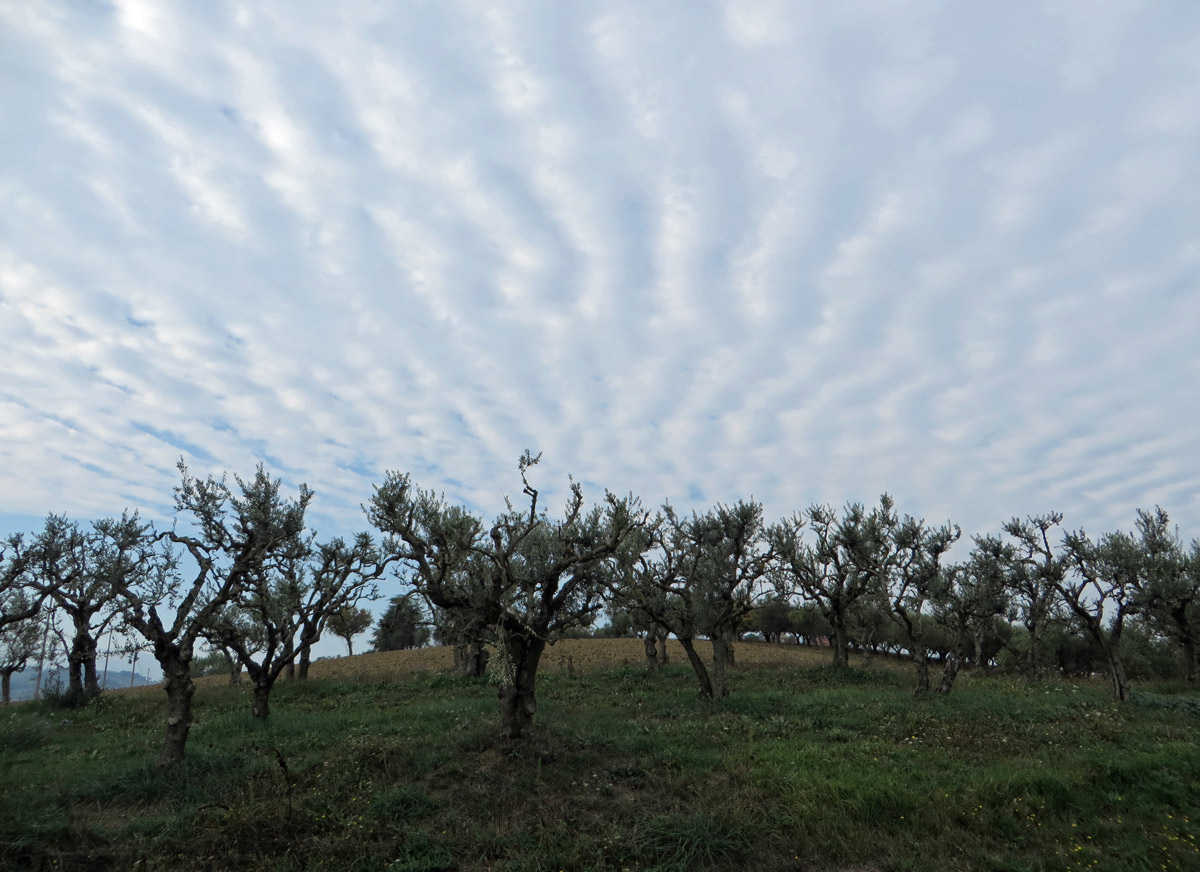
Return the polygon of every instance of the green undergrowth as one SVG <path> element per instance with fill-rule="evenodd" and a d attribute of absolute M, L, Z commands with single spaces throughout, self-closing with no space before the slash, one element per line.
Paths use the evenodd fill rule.
<path fill-rule="evenodd" d="M 880 665 L 863 669 L 760 667 L 733 672 L 733 696 L 719 704 L 700 701 L 686 666 L 649 674 L 637 669 L 541 677 L 536 732 L 525 742 L 501 740 L 493 686 L 443 675 L 377 682 L 317 681 L 278 684 L 267 725 L 252 720 L 245 689 L 202 686 L 185 764 L 167 771 L 156 766 L 165 702 L 156 694 L 112 694 L 69 712 L 26 704 L 0 711 L 0 868 L 62 870 L 526 870 L 689 869 L 828 870 L 1184 870 L 1200 868 L 1200 697 L 1194 688 L 1167 684 L 1145 688 L 1123 707 L 1108 700 L 1104 686 L 965 675 L 953 697 L 912 698 L 909 673 Z"/>

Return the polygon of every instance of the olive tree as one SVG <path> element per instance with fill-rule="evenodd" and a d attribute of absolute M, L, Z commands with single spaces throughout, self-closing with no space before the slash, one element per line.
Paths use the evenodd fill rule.
<path fill-rule="evenodd" d="M 129 575 L 136 572 L 136 563 L 145 558 L 144 540 L 147 529 L 136 512 L 94 522 L 90 531 L 60 515 L 48 515 L 43 530 L 34 537 L 31 549 L 31 587 L 44 597 L 48 597 L 70 624 L 71 640 L 63 643 L 67 653 L 69 690 L 76 698 L 96 696 L 101 691 L 97 670 L 98 640 L 119 616 L 120 586 Z"/>
<path fill-rule="evenodd" d="M 1157 506 L 1153 512 L 1138 510 L 1138 523 L 1143 559 L 1143 582 L 1140 597 L 1143 616 L 1154 631 L 1178 644 L 1182 652 L 1185 678 L 1190 684 L 1200 682 L 1200 659 L 1197 654 L 1200 643 L 1200 540 L 1193 540 L 1190 551 L 1185 549 L 1178 533 L 1172 530 L 1167 513 Z"/>
<path fill-rule="evenodd" d="M 986 643 L 1010 608 L 1010 587 L 1009 574 L 1015 560 L 1012 546 L 993 536 L 975 536 L 972 550 L 965 562 L 944 568 L 940 588 L 932 601 L 933 615 L 937 622 L 949 631 L 953 643 L 936 690 L 946 696 L 951 693 L 963 661 L 970 657 L 978 667 L 986 664 Z"/>
<path fill-rule="evenodd" d="M 831 626 L 833 665 L 847 667 L 850 631 L 848 620 L 856 603 L 869 596 L 882 597 L 892 549 L 892 532 L 898 522 L 890 495 L 883 494 L 878 507 L 869 511 L 860 503 L 847 504 L 840 517 L 831 506 L 816 505 L 771 527 L 767 535 L 775 553 L 776 569 L 774 576 L 779 596 L 804 598 L 815 605 Z M 814 540 L 811 544 L 803 537 L 806 530 Z"/>
<path fill-rule="evenodd" d="M 943 595 L 946 579 L 941 563 L 942 557 L 961 536 L 961 529 L 956 525 L 949 524 L 936 528 L 928 528 L 923 521 L 907 516 L 894 528 L 892 535 L 893 565 L 887 576 L 889 615 L 901 631 L 903 643 L 910 653 L 917 673 L 916 695 L 926 694 L 930 689 L 929 666 L 929 649 L 926 643 L 926 634 L 931 622 L 930 608 L 935 600 Z"/>
<path fill-rule="evenodd" d="M 668 503 L 644 539 L 636 559 L 622 579 L 618 601 L 652 617 L 654 623 L 668 629 L 678 638 L 697 676 L 700 696 L 717 699 L 729 696 L 727 668 L 733 662 L 733 644 L 739 629 L 760 593 L 759 584 L 770 568 L 773 554 L 765 535 L 761 503 L 740 501 L 730 506 L 720 504 L 702 514 L 680 517 Z M 711 671 L 695 648 L 696 637 L 707 637 L 712 647 Z"/>
<path fill-rule="evenodd" d="M 35 613 L 23 619 L 10 621 L 0 626 L 0 700 L 5 704 L 10 703 L 11 687 L 11 675 L 25 668 L 29 660 L 37 655 L 41 636 L 42 625 Z M 0 593 L 0 606 L 6 613 L 17 614 L 27 613 L 32 599 L 24 590 Z"/>
<path fill-rule="evenodd" d="M 165 742 L 159 758 L 160 765 L 169 766 L 182 761 L 192 722 L 192 700 L 195 688 L 190 670 L 196 643 L 215 620 L 273 559 L 304 534 L 304 514 L 312 493 L 302 484 L 298 498 L 286 500 L 280 496 L 280 481 L 272 480 L 260 464 L 252 480 L 237 479 L 237 493 L 222 479 L 193 477 L 180 461 L 181 482 L 175 489 L 176 526 L 155 536 L 146 529 L 139 559 L 130 562 L 131 573 L 119 581 L 125 625 L 145 638 L 163 672 L 163 688 L 169 701 Z M 190 561 L 188 577 L 183 576 L 180 548 Z M 160 542 L 168 547 L 151 553 L 153 545 Z M 180 529 L 178 521 L 184 520 L 188 527 Z"/>
<path fill-rule="evenodd" d="M 511 739 L 525 736 L 536 711 L 536 676 L 544 649 L 570 628 L 587 624 L 604 605 L 603 588 L 612 570 L 610 565 L 647 518 L 634 497 L 619 498 L 607 492 L 604 503 L 586 511 L 580 486 L 572 480 L 562 518 L 552 518 L 538 508 L 538 491 L 528 481 L 528 471 L 540 460 L 526 452 L 518 462 L 525 496 L 529 498 L 528 511 L 517 511 L 511 505 L 489 525 L 466 509 L 447 504 L 443 498 L 414 486 L 408 474 L 392 473 L 376 488 L 367 512 L 373 524 L 388 537 L 392 553 L 410 568 L 412 585 L 436 606 L 494 628 L 496 653 L 491 666 L 498 680 L 503 729 Z"/>
<path fill-rule="evenodd" d="M 1082 531 L 1065 534 L 1064 547 L 1070 571 L 1054 580 L 1054 588 L 1088 638 L 1102 654 L 1115 700 L 1124 701 L 1129 697 L 1129 683 L 1122 655 L 1122 641 L 1127 620 L 1138 611 L 1142 554 L 1135 537 L 1123 532 L 1109 533 L 1094 541 Z"/>
<path fill-rule="evenodd" d="M 13 534 L 0 543 L 0 631 L 7 625 L 23 622 L 38 615 L 44 595 L 31 595 L 29 569 L 31 559 L 22 534 Z"/>
<path fill-rule="evenodd" d="M 1045 637 L 1051 625 L 1059 619 L 1061 611 L 1058 588 L 1067 570 L 1067 560 L 1051 543 L 1051 532 L 1064 520 L 1061 512 L 1051 512 L 1021 520 L 1013 517 L 1002 529 L 1014 539 L 1014 562 L 1010 580 L 1015 612 L 1028 633 L 1028 647 L 1024 654 L 1022 668 L 1027 676 L 1036 677 L 1046 670 Z"/>
<path fill-rule="evenodd" d="M 350 546 L 341 538 L 314 546 L 308 537 L 297 534 L 245 575 L 245 580 L 234 599 L 232 614 L 217 622 L 210 632 L 239 659 L 253 685 L 252 715 L 260 720 L 270 717 L 269 696 L 277 679 L 299 660 L 306 665 L 308 654 L 332 615 L 344 608 L 353 608 L 361 599 L 377 597 L 373 583 L 386 569 L 390 561 L 382 556 L 369 534 L 361 533 Z M 306 677 L 306 666 L 300 677 Z"/>

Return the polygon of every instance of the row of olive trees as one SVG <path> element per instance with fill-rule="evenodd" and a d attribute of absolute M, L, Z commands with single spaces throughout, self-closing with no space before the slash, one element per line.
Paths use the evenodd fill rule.
<path fill-rule="evenodd" d="M 70 618 L 75 634 L 68 651 L 73 688 L 95 691 L 96 634 L 111 620 L 145 640 L 162 668 L 169 707 L 163 764 L 181 760 L 191 722 L 192 658 L 201 639 L 229 653 L 252 678 L 254 715 L 265 719 L 275 679 L 298 663 L 302 676 L 311 647 L 327 624 L 345 619 L 391 565 L 435 611 L 438 637 L 455 645 L 457 664 L 470 675 L 490 671 L 498 685 L 504 730 L 515 739 L 527 732 L 536 711 L 536 677 L 546 646 L 590 623 L 605 608 L 625 611 L 646 635 L 648 657 L 673 633 L 684 648 L 704 697 L 725 697 L 736 641 L 756 603 L 768 597 L 807 604 L 828 625 L 834 664 L 846 666 L 856 616 L 869 604 L 886 615 L 916 664 L 918 692 L 929 690 L 930 627 L 950 632 L 954 640 L 938 690 L 949 693 L 960 663 L 979 656 L 983 639 L 1001 616 L 1021 622 L 1028 640 L 1027 669 L 1042 669 L 1046 628 L 1070 615 L 1104 652 L 1119 699 L 1129 692 L 1120 657 L 1122 630 L 1130 616 L 1148 620 L 1181 643 L 1194 681 L 1198 546 L 1186 553 L 1162 512 L 1140 514 L 1137 534 L 1111 534 L 1094 541 L 1081 532 L 1057 536 L 1058 514 L 1010 522 L 1002 537 L 976 537 L 968 558 L 953 565 L 944 561 L 961 530 L 899 516 L 886 494 L 874 509 L 851 503 L 841 513 L 822 505 L 769 525 L 753 500 L 682 516 L 668 504 L 653 516 L 631 495 L 589 507 L 573 481 L 561 518 L 548 515 L 528 477 L 539 459 L 526 452 L 518 464 L 525 507 L 512 505 L 490 522 L 415 485 L 407 474 L 389 473 L 365 507 L 369 520 L 385 537 L 378 545 L 365 533 L 347 542 L 317 543 L 303 521 L 311 491 L 287 500 L 261 466 L 253 480 L 196 479 L 181 465 L 182 480 L 175 492 L 177 524 L 161 533 L 132 515 L 95 524 L 90 532 L 53 515 L 27 545 L 21 537 L 10 539 L 3 555 L 0 624 L 17 626 L 48 600 Z M 712 646 L 708 661 L 696 649 L 702 638 Z"/>
<path fill-rule="evenodd" d="M 283 498 L 279 484 L 260 467 L 250 481 L 193 477 L 181 463 L 181 484 L 175 488 L 176 521 L 169 530 L 157 531 L 135 513 L 98 521 L 88 529 L 53 514 L 38 534 L 10 537 L 0 558 L 0 649 L 5 656 L 4 668 L 21 667 L 28 655 L 29 622 L 48 604 L 68 621 L 71 639 L 67 642 L 69 693 L 79 699 L 97 695 L 97 638 L 113 627 L 138 637 L 160 665 L 168 703 L 166 738 L 159 761 L 166 766 L 182 759 L 192 722 L 193 660 L 202 641 L 227 651 L 244 667 L 253 684 L 252 706 L 255 717 L 268 717 L 270 689 L 283 671 L 297 665 L 303 678 L 311 649 L 330 618 L 375 595 L 374 584 L 393 560 L 363 532 L 350 544 L 341 539 L 318 543 L 303 517 L 313 494 L 302 485 L 296 498 Z"/>
<path fill-rule="evenodd" d="M 758 604 L 803 605 L 808 634 L 828 637 L 835 666 L 846 666 L 852 643 L 870 651 L 876 636 L 887 636 L 912 657 L 917 673 L 916 693 L 930 691 L 930 654 L 937 649 L 945 668 L 936 690 L 949 694 L 962 664 L 994 656 L 998 640 L 1021 640 L 1022 669 L 1031 677 L 1047 673 L 1047 634 L 1062 627 L 1085 638 L 1102 662 L 1118 700 L 1128 698 L 1129 684 L 1122 654 L 1123 635 L 1132 619 L 1148 634 L 1175 641 L 1181 649 L 1189 682 L 1197 681 L 1196 636 L 1200 622 L 1200 543 L 1186 549 L 1162 509 L 1138 513 L 1135 533 L 1111 533 L 1094 540 L 1082 531 L 1058 532 L 1063 517 L 1056 513 L 1008 522 L 1002 536 L 976 536 L 965 560 L 947 564 L 946 555 L 962 535 L 956 524 L 934 526 L 897 512 L 886 494 L 875 509 L 852 503 L 841 512 L 819 505 L 772 525 L 764 524 L 758 503 L 740 503 L 681 518 L 669 507 L 643 530 L 632 569 L 613 590 L 614 607 L 646 636 L 648 660 L 657 660 L 653 647 L 660 627 L 677 636 L 696 672 L 701 695 L 718 698 L 729 693 L 725 669 L 733 660 L 730 646 Z M 695 639 L 708 638 L 714 648 L 710 666 L 695 652 Z"/>

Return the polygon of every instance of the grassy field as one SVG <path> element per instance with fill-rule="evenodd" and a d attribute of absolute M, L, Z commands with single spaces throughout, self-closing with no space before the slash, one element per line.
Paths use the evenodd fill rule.
<path fill-rule="evenodd" d="M 84 709 L 56 710 L 28 703 L 0 711 L 0 869 L 506 870 L 660 869 L 855 870 L 1200 870 L 1200 694 L 1181 685 L 1142 686 L 1123 708 L 1109 701 L 1104 686 L 965 675 L 952 698 L 913 700 L 909 667 L 884 661 L 835 673 L 823 652 L 749 644 L 739 646 L 731 699 L 716 704 L 700 702 L 685 664 L 646 674 L 636 639 L 563 642 L 551 649 L 539 683 L 538 729 L 531 741 L 515 744 L 500 739 L 494 689 L 486 683 L 449 676 L 446 650 L 367 655 L 315 664 L 310 682 L 278 684 L 268 725 L 250 719 L 248 692 L 206 679 L 197 694 L 196 719 L 184 766 L 164 772 L 155 767 L 164 707 L 161 691 L 112 692 Z"/>

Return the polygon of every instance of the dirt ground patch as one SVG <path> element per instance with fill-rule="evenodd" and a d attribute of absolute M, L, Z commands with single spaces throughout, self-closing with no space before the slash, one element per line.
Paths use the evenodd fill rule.
<path fill-rule="evenodd" d="M 319 679 L 339 679 L 366 680 L 448 672 L 453 668 L 453 651 L 448 645 L 410 650 L 368 653 L 352 656 L 314 661 L 310 667 L 310 676 Z M 643 641 L 636 638 L 601 639 L 563 639 L 549 647 L 543 656 L 542 672 L 597 671 L 645 663 Z M 827 664 L 831 656 L 828 648 L 812 648 L 804 646 L 746 641 L 734 646 L 738 667 L 771 666 L 810 666 Z M 672 638 L 667 644 L 671 663 L 686 664 L 687 658 L 682 646 Z M 198 686 L 224 684 L 228 677 L 220 675 L 195 679 Z M 118 690 L 122 693 L 143 693 L 160 691 L 156 684 Z M 697 650 L 706 661 L 712 657 L 708 642 L 697 641 Z"/>
<path fill-rule="evenodd" d="M 438 647 L 402 651 L 378 652 L 314 662 L 309 670 L 313 678 L 373 678 L 447 671 L 452 668 L 452 648 Z M 641 665 L 644 661 L 644 648 L 641 639 L 564 639 L 548 648 L 543 656 L 541 669 L 554 672 L 603 670 L 628 665 Z M 828 650 L 792 645 L 777 645 L 758 642 L 743 642 L 735 646 L 739 666 L 770 665 L 812 666 L 826 663 L 831 656 Z M 673 639 L 668 642 L 668 652 L 673 663 L 687 664 L 686 656 L 681 645 Z M 697 648 L 706 659 L 711 656 L 707 642 L 697 642 Z"/>

